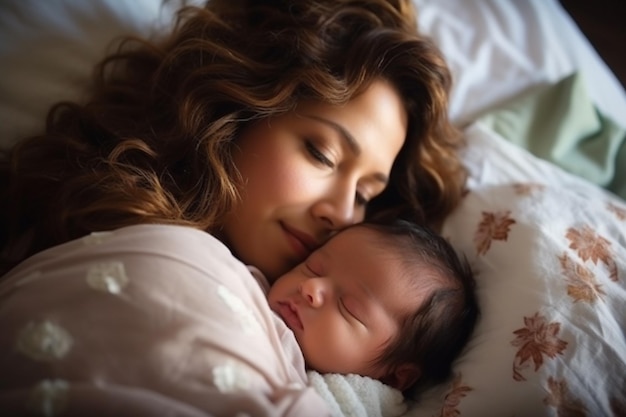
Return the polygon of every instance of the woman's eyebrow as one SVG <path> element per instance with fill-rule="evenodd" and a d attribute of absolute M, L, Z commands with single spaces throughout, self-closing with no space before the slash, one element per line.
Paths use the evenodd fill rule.
<path fill-rule="evenodd" d="M 304 117 L 318 121 L 323 123 L 331 127 L 336 130 L 345 141 L 354 154 L 359 155 L 361 154 L 361 147 L 349 131 L 339 124 L 333 121 L 320 116 L 312 115 L 303 115 Z"/>
<path fill-rule="evenodd" d="M 351 150 L 357 156 L 361 154 L 361 148 L 359 144 L 351 133 L 341 125 L 331 120 L 315 115 L 305 114 L 301 116 L 318 121 L 327 125 L 331 127 L 337 131 Z M 387 176 L 381 173 L 377 173 L 374 178 L 386 185 L 389 180 Z"/>

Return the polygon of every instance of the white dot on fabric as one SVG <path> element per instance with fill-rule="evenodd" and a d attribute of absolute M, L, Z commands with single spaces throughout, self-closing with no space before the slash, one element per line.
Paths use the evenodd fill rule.
<path fill-rule="evenodd" d="M 37 384 L 32 390 L 29 397 L 28 406 L 30 410 L 38 415 L 42 415 L 48 417 L 60 416 L 66 408 L 69 385 L 67 381 L 59 379 L 53 380 L 44 380 Z"/>
<path fill-rule="evenodd" d="M 30 322 L 18 333 L 16 344 L 16 349 L 21 353 L 35 360 L 42 361 L 51 361 L 61 359 L 69 352 L 73 344 L 73 340 L 70 334 L 60 326 L 49 321 L 44 321 L 40 322 Z"/>
<path fill-rule="evenodd" d="M 82 242 L 86 245 L 97 245 L 103 243 L 107 238 L 113 234 L 113 232 L 109 232 L 105 231 L 106 232 L 93 232 L 90 234 L 82 238 Z"/>
<path fill-rule="evenodd" d="M 118 295 L 129 282 L 123 262 L 115 262 L 102 263 L 90 267 L 87 273 L 86 281 L 90 287 L 96 290 Z"/>
<path fill-rule="evenodd" d="M 227 306 L 235 313 L 235 318 L 240 322 L 243 332 L 249 334 L 258 333 L 262 331 L 261 327 L 251 310 L 247 307 L 241 299 L 227 288 L 220 285 L 217 290 L 218 295 Z"/>
<path fill-rule="evenodd" d="M 220 391 L 225 393 L 229 392 L 245 390 L 249 389 L 250 383 L 247 371 L 245 370 L 234 362 L 230 361 L 225 364 L 217 366 L 213 370 L 213 380 L 215 385 Z"/>

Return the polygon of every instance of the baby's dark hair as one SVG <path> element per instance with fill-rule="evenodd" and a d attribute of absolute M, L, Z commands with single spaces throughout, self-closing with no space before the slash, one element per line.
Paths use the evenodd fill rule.
<path fill-rule="evenodd" d="M 400 330 L 376 360 L 374 364 L 385 366 L 392 373 L 394 369 L 405 364 L 415 364 L 421 372 L 419 378 L 403 393 L 413 395 L 435 384 L 443 382 L 450 376 L 453 363 L 468 342 L 480 314 L 475 289 L 475 283 L 473 273 L 466 259 L 460 257 L 446 239 L 428 227 L 401 220 L 388 224 L 361 223 L 361 225 L 381 232 L 378 241 L 383 249 L 391 252 L 406 265 L 406 271 L 415 287 L 426 292 L 426 297 L 416 310 L 401 318 Z M 424 266 L 428 269 L 429 273 L 424 274 Z"/>

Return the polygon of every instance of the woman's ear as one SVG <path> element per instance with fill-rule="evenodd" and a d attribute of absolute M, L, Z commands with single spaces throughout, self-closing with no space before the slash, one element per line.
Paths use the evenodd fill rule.
<path fill-rule="evenodd" d="M 398 366 L 381 381 L 401 391 L 405 390 L 412 386 L 418 380 L 421 375 L 421 370 L 416 364 L 406 363 Z"/>

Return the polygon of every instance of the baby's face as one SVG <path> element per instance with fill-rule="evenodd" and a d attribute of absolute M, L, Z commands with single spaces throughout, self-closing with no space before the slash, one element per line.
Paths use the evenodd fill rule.
<path fill-rule="evenodd" d="M 340 233 L 321 248 L 311 254 L 307 260 L 277 280 L 269 292 L 270 307 L 280 315 L 293 332 L 302 350 L 308 367 L 317 371 L 347 374 L 352 373 L 378 378 L 384 376 L 386 370 L 372 365 L 399 330 L 399 321 L 407 312 L 414 311 L 421 304 L 422 296 L 409 286 L 398 257 L 373 241 L 378 237 L 375 231 L 357 226 Z"/>

